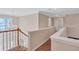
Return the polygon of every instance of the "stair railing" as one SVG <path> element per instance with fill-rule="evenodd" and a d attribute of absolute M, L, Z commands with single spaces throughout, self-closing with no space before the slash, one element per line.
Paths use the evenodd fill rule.
<path fill-rule="evenodd" d="M 19 28 L 11 30 L 0 31 L 0 43 L 1 41 L 0 46 L 0 50 L 4 51 L 7 50 L 11 49 L 15 47 L 20 47 L 20 41 L 21 37 L 20 39 L 20 33 L 25 36 L 27 37 L 29 36 L 25 33 Z M 15 45 L 15 46 L 14 47 L 14 45 Z"/>

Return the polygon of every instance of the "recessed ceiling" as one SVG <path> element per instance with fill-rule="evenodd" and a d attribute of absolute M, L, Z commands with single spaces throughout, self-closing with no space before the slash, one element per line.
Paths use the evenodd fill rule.
<path fill-rule="evenodd" d="M 10 15 L 21 16 L 29 14 L 29 13 L 38 12 L 40 11 L 43 12 L 43 13 L 48 15 L 51 16 L 56 15 L 54 16 L 58 15 L 59 15 L 59 16 L 68 14 L 79 13 L 79 8 L 0 8 L 0 14 L 6 14 Z"/>

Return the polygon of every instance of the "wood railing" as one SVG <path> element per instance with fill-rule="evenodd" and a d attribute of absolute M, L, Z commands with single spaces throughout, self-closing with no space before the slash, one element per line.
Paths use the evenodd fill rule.
<path fill-rule="evenodd" d="M 0 38 L 1 36 L 0 41 L 3 43 L 0 43 L 0 45 L 2 45 L 0 48 L 3 48 L 0 50 L 4 50 L 2 51 L 7 50 L 8 50 L 14 47 L 12 46 L 15 45 L 15 47 L 20 47 L 20 38 L 21 40 L 20 35 L 21 37 L 20 33 L 26 37 L 27 37 L 29 36 L 25 33 L 19 28 L 16 29 L 10 30 L 0 31 Z"/>

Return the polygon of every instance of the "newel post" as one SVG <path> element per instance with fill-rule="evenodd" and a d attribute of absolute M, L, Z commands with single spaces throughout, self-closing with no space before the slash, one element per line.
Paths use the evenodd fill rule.
<path fill-rule="evenodd" d="M 17 28 L 17 47 L 19 47 L 20 46 L 19 41 L 19 28 Z"/>

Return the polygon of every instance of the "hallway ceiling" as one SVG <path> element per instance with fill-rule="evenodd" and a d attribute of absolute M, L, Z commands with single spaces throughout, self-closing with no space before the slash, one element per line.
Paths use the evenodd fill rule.
<path fill-rule="evenodd" d="M 79 8 L 0 8 L 0 14 L 6 14 L 10 15 L 21 16 L 33 13 L 38 12 L 51 16 L 62 16 L 68 14 L 72 14 L 79 13 Z"/>

